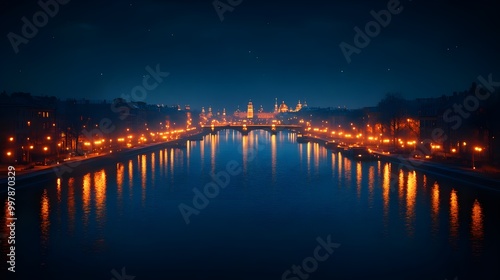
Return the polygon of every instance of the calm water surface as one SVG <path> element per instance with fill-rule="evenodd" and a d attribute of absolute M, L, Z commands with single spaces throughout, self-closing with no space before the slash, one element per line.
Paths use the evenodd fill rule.
<path fill-rule="evenodd" d="M 281 132 L 274 136 L 264 131 L 251 132 L 247 137 L 233 131 L 222 131 L 216 136 L 206 136 L 203 141 L 190 143 L 186 149 L 163 149 L 123 158 L 106 166 L 85 166 L 58 180 L 19 190 L 16 194 L 17 217 L 16 230 L 16 275 L 21 279 L 128 279 L 124 275 L 135 276 L 135 280 L 150 279 L 456 279 L 500 279 L 500 197 L 498 193 L 479 189 L 416 172 L 397 170 L 396 165 L 377 161 L 356 163 L 317 144 L 297 144 L 294 133 Z M 187 225 L 179 208 L 180 203 L 193 208 L 194 188 L 203 192 L 205 186 L 213 180 L 210 174 L 225 171 L 229 162 L 240 173 L 229 177 L 227 188 L 210 189 L 210 199 L 194 201 L 206 207 L 194 210 Z M 319 239 L 341 245 L 329 252 L 320 246 L 321 260 L 315 259 Z M 5 205 L 0 216 L 1 234 L 7 234 Z M 2 239 L 2 261 L 7 253 L 7 243 Z M 7 271 L 4 260 L 1 271 Z M 3 194 L 0 199 L 6 204 L 6 198 Z"/>

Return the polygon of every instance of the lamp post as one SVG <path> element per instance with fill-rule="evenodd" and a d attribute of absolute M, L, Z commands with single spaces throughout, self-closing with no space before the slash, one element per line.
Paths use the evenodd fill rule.
<path fill-rule="evenodd" d="M 44 153 L 44 165 L 47 165 L 47 158 L 46 153 L 48 149 L 48 147 L 43 147 Z"/>
<path fill-rule="evenodd" d="M 483 149 L 479 147 L 475 147 L 473 151 L 472 152 L 472 168 L 475 169 L 476 169 L 475 164 L 475 160 L 474 156 L 475 152 L 481 152 Z"/>
<path fill-rule="evenodd" d="M 27 154 L 27 160 L 29 164 L 31 162 L 30 151 L 31 150 L 33 150 L 34 146 L 32 145 L 30 145 L 27 151 L 28 151 Z"/>
<path fill-rule="evenodd" d="M 11 163 L 11 159 L 12 153 L 11 151 L 7 151 L 6 154 L 8 157 L 8 162 Z"/>
<path fill-rule="evenodd" d="M 61 143 L 57 143 L 57 163 L 59 163 L 59 159 L 60 153 Z"/>

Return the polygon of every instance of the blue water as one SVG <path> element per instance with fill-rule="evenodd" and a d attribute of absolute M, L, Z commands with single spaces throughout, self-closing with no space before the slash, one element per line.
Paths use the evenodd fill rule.
<path fill-rule="evenodd" d="M 500 194 L 416 172 L 396 169 L 396 165 L 378 161 L 357 162 L 331 152 L 317 144 L 297 144 L 295 133 L 281 132 L 274 136 L 267 132 L 257 131 L 244 136 L 234 131 L 222 131 L 216 136 L 206 136 L 202 142 L 190 142 L 186 149 L 162 149 L 119 159 L 111 164 L 80 167 L 60 179 L 18 190 L 16 194 L 16 275 L 22 279 L 126 279 L 126 275 L 135 276 L 134 280 L 151 279 L 454 279 L 500 279 Z M 197 192 L 204 193 L 206 185 L 209 198 L 192 200 Z M 179 205 L 191 211 L 186 220 L 179 209 Z M 223 188 L 210 176 L 219 173 Z M 6 205 L 0 216 L 1 225 L 5 225 Z M 2 243 L 2 260 L 8 252 L 4 239 Z M 0 233 L 8 234 L 7 228 L 3 226 Z M 6 261 L 2 261 L 2 271 L 6 271 Z"/>

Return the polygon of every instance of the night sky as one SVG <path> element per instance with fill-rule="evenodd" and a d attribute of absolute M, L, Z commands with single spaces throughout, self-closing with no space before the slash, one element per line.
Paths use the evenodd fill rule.
<path fill-rule="evenodd" d="M 490 0 L 462 1 L 401 1 L 399 14 L 393 14 L 390 23 L 357 54 L 352 55 L 349 64 L 339 46 L 343 41 L 354 46 L 355 26 L 363 29 L 373 18 L 369 11 L 387 9 L 388 1 L 292 1 L 224 0 L 220 2 L 240 4 L 223 14 L 222 22 L 211 0 L 82 1 L 74 0 L 59 6 L 59 11 L 25 44 L 20 42 L 17 55 L 9 39 L 10 31 L 22 37 L 23 16 L 33 23 L 33 15 L 42 9 L 35 1 L 3 0 L 0 4 L 0 91 L 24 91 L 36 95 L 109 100 L 123 95 L 130 96 L 133 88 L 142 85 L 147 66 L 171 73 L 154 90 L 150 90 L 141 101 L 168 105 L 189 104 L 195 108 L 212 106 L 216 110 L 225 106 L 231 112 L 239 105 L 244 107 L 250 97 L 256 106 L 263 105 L 266 111 L 272 111 L 275 97 L 291 105 L 304 98 L 310 106 L 357 108 L 376 105 L 387 92 L 400 92 L 405 98 L 434 97 L 468 89 L 479 75 L 493 74 L 493 80 L 500 81 L 500 13 L 498 1 Z"/>

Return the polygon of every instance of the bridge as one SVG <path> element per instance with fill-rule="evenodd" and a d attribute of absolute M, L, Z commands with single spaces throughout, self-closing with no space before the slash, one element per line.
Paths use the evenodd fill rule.
<path fill-rule="evenodd" d="M 264 124 L 261 125 L 257 124 L 247 124 L 237 125 L 226 124 L 222 125 L 202 125 L 202 131 L 205 133 L 216 133 L 223 130 L 233 130 L 238 131 L 242 133 L 242 135 L 248 135 L 249 132 L 255 130 L 262 130 L 272 132 L 270 133 L 275 134 L 279 131 L 286 130 L 301 130 L 304 126 L 297 125 L 293 125 L 271 124 L 270 125 Z"/>

